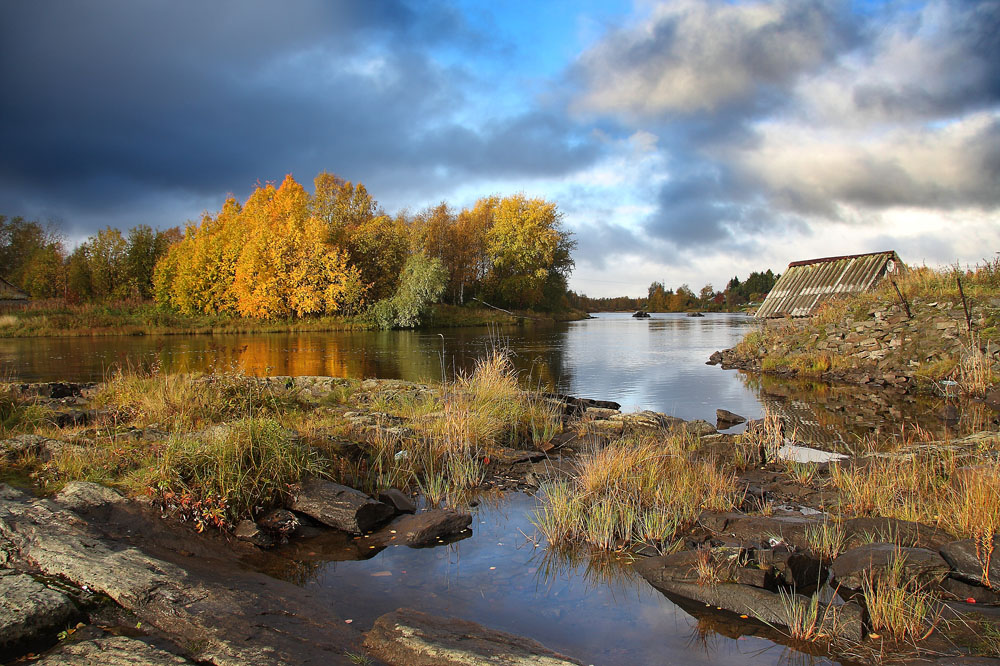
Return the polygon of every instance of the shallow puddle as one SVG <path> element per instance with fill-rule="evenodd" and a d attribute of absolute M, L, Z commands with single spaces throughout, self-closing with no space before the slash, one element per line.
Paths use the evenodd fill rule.
<path fill-rule="evenodd" d="M 627 561 L 603 556 L 560 556 L 536 539 L 530 520 L 536 499 L 517 492 L 484 502 L 474 509 L 473 536 L 432 549 L 391 546 L 360 560 L 345 559 L 368 556 L 365 540 L 331 534 L 290 544 L 276 553 L 288 559 L 288 568 L 278 574 L 335 598 L 338 611 L 366 631 L 378 616 L 404 605 L 438 615 L 458 617 L 538 640 L 549 648 L 594 665 L 720 664 L 835 663 L 825 658 L 811 656 L 769 640 L 777 635 L 770 628 L 743 622 L 732 615 L 714 612 L 697 619 L 636 576 Z M 690 611 L 700 616 L 707 610 L 693 602 Z"/>

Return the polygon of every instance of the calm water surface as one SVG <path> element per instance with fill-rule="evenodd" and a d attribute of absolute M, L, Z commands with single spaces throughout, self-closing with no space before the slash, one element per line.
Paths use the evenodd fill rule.
<path fill-rule="evenodd" d="M 113 367 L 159 367 L 168 372 L 240 370 L 257 375 L 321 375 L 357 378 L 377 377 L 429 382 L 467 370 L 499 339 L 514 352 L 515 361 L 525 380 L 578 396 L 618 401 L 624 410 L 651 409 L 687 419 L 701 418 L 713 422 L 718 406 L 753 418 L 761 414 L 756 392 L 745 386 L 737 374 L 704 364 L 711 352 L 735 345 L 751 322 L 743 315 L 709 314 L 700 319 L 665 313 L 643 321 L 622 313 L 601 313 L 594 319 L 545 327 L 469 328 L 418 331 L 303 333 L 287 334 L 74 338 L 0 339 L 0 375 L 27 381 L 85 381 L 102 379 Z"/>
<path fill-rule="evenodd" d="M 550 648 L 594 665 L 643 666 L 674 664 L 734 665 L 831 663 L 827 659 L 812 657 L 772 641 L 780 636 L 767 627 L 747 623 L 729 614 L 707 613 L 695 603 L 689 613 L 666 598 L 633 572 L 628 562 L 583 553 L 560 557 L 535 538 L 535 529 L 529 520 L 537 501 L 530 496 L 514 492 L 474 508 L 473 536 L 446 546 L 430 548 L 390 547 L 374 553 L 368 560 L 344 561 L 367 551 L 363 540 L 335 534 L 291 545 L 281 552 L 296 564 L 276 573 L 317 591 L 352 600 L 347 618 L 367 630 L 378 616 L 404 605 L 438 615 L 458 617 L 537 640 Z"/>

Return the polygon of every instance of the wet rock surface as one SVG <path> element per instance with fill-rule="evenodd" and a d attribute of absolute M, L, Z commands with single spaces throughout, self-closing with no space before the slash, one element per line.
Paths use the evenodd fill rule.
<path fill-rule="evenodd" d="M 124 636 L 110 636 L 105 637 L 66 643 L 47 655 L 36 663 L 42 666 L 178 666 L 194 664 L 191 661 L 137 639 Z"/>
<path fill-rule="evenodd" d="M 539 643 L 530 639 L 490 629 L 479 624 L 458 619 L 439 617 L 408 608 L 401 608 L 377 619 L 371 631 L 366 635 L 364 645 L 371 654 L 394 666 L 565 666 L 583 663 L 547 649 Z"/>
<path fill-rule="evenodd" d="M 398 544 L 412 546 L 426 546 L 467 530 L 471 524 L 472 517 L 469 513 L 446 509 L 433 509 L 419 513 L 403 515 L 372 536 L 371 542 L 378 545 Z"/>

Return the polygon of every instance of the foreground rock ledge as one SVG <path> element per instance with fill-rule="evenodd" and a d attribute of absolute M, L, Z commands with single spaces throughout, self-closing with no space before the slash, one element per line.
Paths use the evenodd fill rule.
<path fill-rule="evenodd" d="M 372 655 L 394 666 L 551 666 L 580 665 L 581 662 L 551 651 L 536 641 L 503 632 L 492 630 L 472 622 L 435 616 L 407 608 L 401 608 L 377 619 L 372 630 L 366 636 L 364 645 Z"/>

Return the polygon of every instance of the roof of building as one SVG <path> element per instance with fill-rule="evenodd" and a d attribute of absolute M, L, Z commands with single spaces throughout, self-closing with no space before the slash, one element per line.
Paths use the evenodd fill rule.
<path fill-rule="evenodd" d="M 29 295 L 8 282 L 2 278 L 0 278 L 0 300 L 27 300 Z"/>
<path fill-rule="evenodd" d="M 814 313 L 820 304 L 835 297 L 860 293 L 872 289 L 884 275 L 903 271 L 903 265 L 895 251 L 889 251 L 823 258 L 792 262 L 776 283 L 756 313 L 757 318 L 789 316 L 808 316 Z"/>

